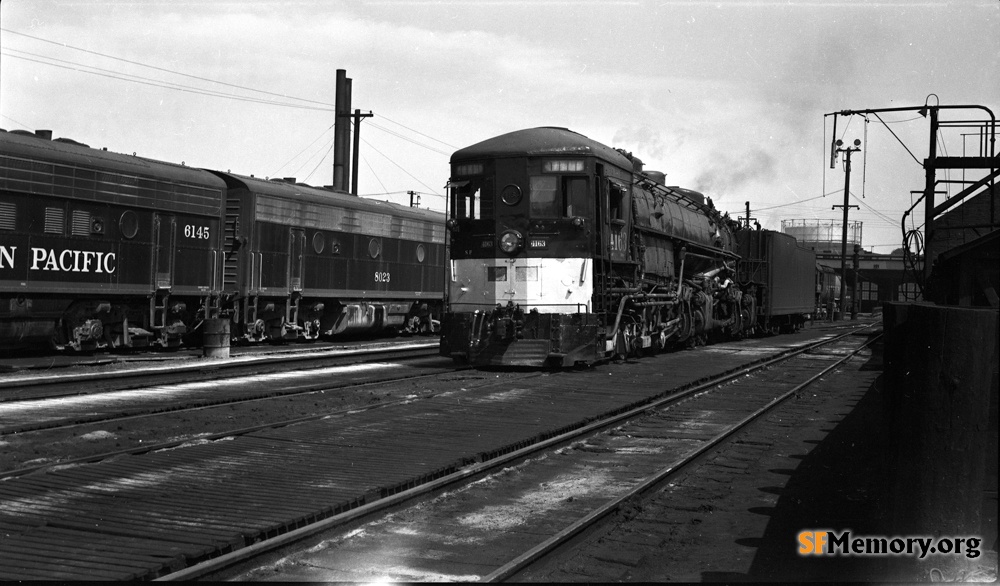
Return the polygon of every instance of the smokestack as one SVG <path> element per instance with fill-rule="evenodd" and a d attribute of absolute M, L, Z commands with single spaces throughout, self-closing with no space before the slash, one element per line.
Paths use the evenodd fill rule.
<path fill-rule="evenodd" d="M 345 164 L 346 156 L 344 151 L 345 133 L 349 136 L 349 110 L 346 105 L 347 95 L 346 97 L 347 85 L 346 70 L 338 69 L 336 73 L 335 119 L 333 183 L 333 190 L 345 191 Z"/>
<path fill-rule="evenodd" d="M 36 136 L 45 140 L 52 140 L 52 130 L 34 130 Z"/>
<path fill-rule="evenodd" d="M 351 181 L 352 175 L 350 172 L 351 166 L 351 123 L 352 101 L 352 78 L 346 78 L 345 95 L 345 103 L 343 111 L 344 121 L 344 132 L 342 136 L 342 146 L 343 160 L 345 167 L 344 180 L 344 190 L 351 193 Z"/>

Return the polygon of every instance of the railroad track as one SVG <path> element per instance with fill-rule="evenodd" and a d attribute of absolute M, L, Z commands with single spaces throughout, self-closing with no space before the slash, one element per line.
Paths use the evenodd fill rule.
<path fill-rule="evenodd" d="M 435 339 L 401 344 L 388 344 L 376 346 L 310 348 L 260 353 L 247 353 L 225 359 L 195 358 L 152 361 L 102 363 L 90 366 L 96 371 L 84 372 L 79 368 L 54 374 L 37 370 L 0 376 L 0 402 L 53 398 L 108 391 L 147 387 L 151 384 L 179 384 L 191 382 L 203 382 L 217 378 L 265 374 L 295 369 L 299 370 L 333 365 L 437 355 L 439 342 Z"/>
<path fill-rule="evenodd" d="M 268 356 L 221 362 L 205 362 L 130 369 L 123 371 L 32 377 L 7 380 L 0 383 L 0 436 L 102 421 L 109 421 L 157 413 L 197 409 L 206 407 L 308 393 L 332 388 L 325 379 L 331 372 L 344 372 L 350 365 L 359 371 L 366 371 L 365 365 L 383 365 L 388 361 L 405 361 L 437 356 L 437 344 L 418 344 L 404 346 L 335 353 L 324 352 L 284 356 Z M 367 382 L 391 381 L 394 376 L 390 374 Z M 311 373 L 316 380 L 306 380 L 304 373 Z"/>
<path fill-rule="evenodd" d="M 621 412 L 650 409 L 649 389 L 629 388 L 613 392 L 579 389 L 581 373 L 563 373 L 532 389 L 519 387 L 445 390 L 421 403 L 418 410 L 400 406 L 338 418 L 263 429 L 237 437 L 84 466 L 67 467 L 10 479 L 0 485 L 0 579 L 42 577 L 60 579 L 87 577 L 127 579 L 162 576 L 189 578 L 235 562 L 231 557 L 258 554 L 264 540 L 281 535 L 301 540 L 301 531 L 327 530 L 332 524 L 357 522 L 357 512 L 371 514 L 379 508 L 417 497 L 414 487 L 423 484 L 431 491 L 487 472 L 487 463 L 498 464 L 505 453 L 523 459 L 522 449 L 550 438 L 571 441 L 565 434 L 610 410 Z M 731 363 L 730 378 L 749 362 L 759 362 L 760 349 L 738 356 L 743 350 L 709 346 L 710 364 L 689 370 L 672 381 L 686 387 Z M 220 566 L 197 565 L 218 556 Z M 681 363 L 680 355 L 667 355 L 664 361 Z M 281 546 L 282 541 L 269 540 L 267 547 Z"/>
<path fill-rule="evenodd" d="M 292 554 L 280 550 L 255 567 L 207 575 L 212 578 L 245 580 L 274 579 L 297 581 L 501 581 L 518 578 L 521 573 L 611 517 L 633 506 L 641 498 L 791 397 L 796 396 L 853 357 L 869 344 L 827 342 L 703 383 L 481 465 L 478 470 L 465 470 L 466 479 L 429 501 L 389 513 L 363 525 L 347 524 L 347 531 L 331 532 L 296 545 Z M 207 562 L 187 572 L 196 577 L 215 567 L 225 567 L 252 552 L 248 551 Z M 333 525 L 366 515 L 361 508 L 325 523 Z M 292 542 L 317 529 L 305 529 L 281 539 Z M 449 478 L 438 480 L 439 492 Z M 488 473 L 486 480 L 469 481 Z M 770 368 L 780 363 L 781 371 Z"/>
<path fill-rule="evenodd" d="M 341 417 L 349 413 L 411 402 L 434 393 L 430 390 L 411 392 L 397 398 L 387 394 L 372 398 L 364 395 L 365 389 L 384 387 L 402 379 L 410 383 L 457 371 L 450 361 L 442 359 L 430 348 L 420 346 L 410 349 L 395 349 L 389 354 L 396 360 L 386 360 L 386 353 L 352 354 L 353 364 L 341 364 L 269 374 L 237 375 L 205 381 L 179 383 L 161 383 L 151 376 L 150 385 L 135 389 L 88 392 L 75 395 L 0 402 L 0 442 L 6 449 L 0 460 L 0 480 L 42 471 L 54 467 L 86 462 L 91 463 L 128 454 L 138 454 L 181 446 L 191 441 L 212 441 L 272 427 L 280 427 L 326 417 Z M 127 437 L 126 428 L 142 427 L 147 434 L 122 449 L 120 437 L 114 450 L 102 450 L 100 445 L 85 441 L 114 428 Z M 47 456 L 29 464 L 12 465 L 9 460 L 18 445 L 34 444 L 35 451 L 48 450 Z M 197 418 L 205 428 L 191 423 L 178 423 Z M 57 446 L 70 444 L 61 455 Z M 320 401 L 333 407 L 319 410 Z M 296 409 L 288 408 L 296 404 L 304 407 Z M 129 376 L 142 377 L 137 371 Z"/>

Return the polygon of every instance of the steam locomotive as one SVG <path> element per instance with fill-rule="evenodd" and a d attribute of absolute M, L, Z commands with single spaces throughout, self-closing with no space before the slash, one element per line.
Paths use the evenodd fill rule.
<path fill-rule="evenodd" d="M 79 350 L 106 348 L 173 347 L 197 340 L 206 319 L 228 317 L 232 339 L 251 342 L 301 340 L 347 333 L 388 329 L 423 331 L 435 330 L 441 307 L 444 259 L 444 215 L 433 212 L 353 197 L 345 193 L 296 183 L 293 179 L 267 181 L 225 172 L 204 170 L 93 148 L 69 139 L 51 139 L 51 131 L 1 131 L 0 136 L 0 348 L 16 348 L 37 343 Z"/>
<path fill-rule="evenodd" d="M 664 349 L 672 346 L 705 344 L 711 337 L 744 335 L 760 331 L 789 331 L 800 327 L 815 305 L 815 254 L 784 234 L 748 229 L 716 210 L 711 200 L 694 191 L 665 185 L 663 173 L 644 172 L 641 160 L 621 150 L 613 149 L 565 128 L 543 127 L 505 133 L 453 153 L 446 226 L 451 237 L 440 354 L 477 365 L 568 366 Z"/>

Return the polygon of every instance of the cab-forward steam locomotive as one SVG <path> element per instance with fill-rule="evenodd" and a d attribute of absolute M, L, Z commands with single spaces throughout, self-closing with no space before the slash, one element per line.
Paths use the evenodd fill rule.
<path fill-rule="evenodd" d="M 640 159 L 563 128 L 543 127 L 508 133 L 456 151 L 452 157 L 448 217 L 450 252 L 441 345 L 441 355 L 481 365 L 566 366 L 677 346 L 705 343 L 710 336 L 739 335 L 762 329 L 796 328 L 813 308 L 815 255 L 784 235 L 745 229 L 720 212 L 701 193 L 664 185 L 662 173 L 644 172 Z M 787 283 L 773 280 L 784 274 L 739 266 L 744 257 L 768 264 L 775 255 L 795 266 L 796 277 Z M 772 303 L 778 288 L 790 302 Z"/>

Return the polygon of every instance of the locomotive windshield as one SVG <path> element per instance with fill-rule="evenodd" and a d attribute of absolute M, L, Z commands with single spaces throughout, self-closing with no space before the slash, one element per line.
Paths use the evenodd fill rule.
<path fill-rule="evenodd" d="M 530 177 L 529 210 L 531 218 L 546 219 L 587 215 L 589 208 L 589 201 L 587 189 L 588 182 L 586 177 L 545 175 Z"/>

